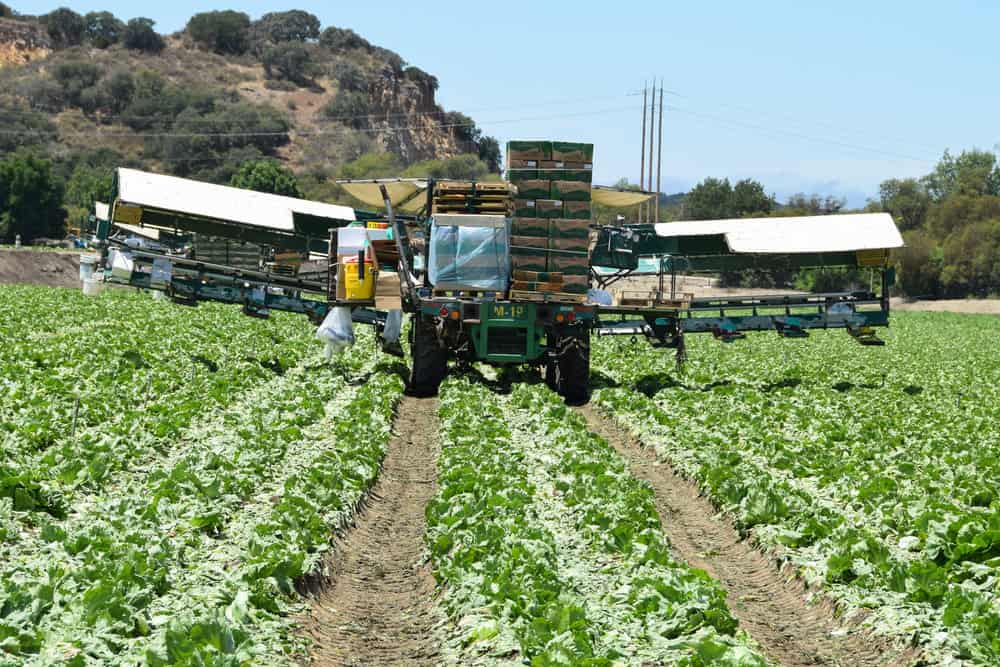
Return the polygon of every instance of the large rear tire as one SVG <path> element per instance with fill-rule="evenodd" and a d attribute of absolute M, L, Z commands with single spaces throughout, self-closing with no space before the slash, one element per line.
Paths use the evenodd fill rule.
<path fill-rule="evenodd" d="M 555 357 L 549 361 L 546 370 L 546 383 L 565 399 L 566 404 L 581 405 L 587 403 L 590 397 L 589 377 L 590 345 L 590 328 L 585 326 L 576 326 L 561 335 L 554 336 L 555 341 L 554 345 Z"/>
<path fill-rule="evenodd" d="M 409 394 L 418 397 L 429 397 L 436 396 L 440 385 L 447 373 L 448 351 L 440 345 L 433 321 L 419 315 L 414 315 L 411 328 L 411 347 L 412 365 L 407 390 Z"/>

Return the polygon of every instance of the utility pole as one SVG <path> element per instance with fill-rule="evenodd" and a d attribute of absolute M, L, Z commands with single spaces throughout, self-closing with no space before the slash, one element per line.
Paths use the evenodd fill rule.
<path fill-rule="evenodd" d="M 645 179 L 645 160 L 646 118 L 647 96 L 647 84 L 644 80 L 643 94 L 642 117 L 641 160 L 639 186 L 641 191 L 643 187 Z M 643 222 L 644 207 L 644 203 L 640 203 L 638 212 L 639 222 Z M 650 155 L 650 162 L 652 162 L 652 155 Z M 650 125 L 653 125 L 651 120 Z"/>
<path fill-rule="evenodd" d="M 658 143 L 657 172 L 655 210 L 655 218 L 654 222 L 660 222 L 660 199 L 662 168 L 662 151 L 663 129 L 663 114 L 664 110 L 663 103 L 663 82 L 661 78 L 659 102 L 659 120 Z"/>
<path fill-rule="evenodd" d="M 655 79 L 653 80 L 652 95 L 650 101 L 650 121 L 649 144 L 649 157 L 648 186 L 647 191 L 653 191 L 653 159 L 654 137 L 653 119 L 655 111 L 656 89 Z M 647 203 L 647 218 L 646 222 L 650 222 L 653 214 L 653 203 Z"/>

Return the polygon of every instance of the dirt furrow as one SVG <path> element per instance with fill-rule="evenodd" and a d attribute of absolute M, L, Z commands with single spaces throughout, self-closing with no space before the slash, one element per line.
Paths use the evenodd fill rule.
<path fill-rule="evenodd" d="M 803 584 L 791 574 L 780 571 L 768 557 L 743 539 L 729 522 L 720 518 L 709 500 L 701 495 L 696 484 L 678 474 L 668 463 L 659 461 L 654 452 L 604 418 L 596 407 L 589 405 L 578 409 L 592 431 L 606 439 L 628 462 L 633 475 L 652 484 L 663 526 L 676 555 L 691 565 L 705 570 L 725 588 L 730 608 L 744 630 L 758 642 L 768 658 L 786 667 L 822 665 L 842 667 L 863 667 L 913 664 L 916 656 L 889 647 L 858 629 L 837 622 L 830 604 L 808 604 Z"/>
<path fill-rule="evenodd" d="M 303 626 L 314 641 L 310 664 L 325 666 L 396 665 L 418 666 L 439 664 L 439 646 L 433 629 L 440 621 L 433 600 L 436 582 L 423 559 L 426 505 L 436 492 L 438 445 L 437 399 L 403 398 L 396 420 L 397 433 L 389 442 L 380 477 L 364 507 L 329 559 L 333 578 L 314 603 Z"/>

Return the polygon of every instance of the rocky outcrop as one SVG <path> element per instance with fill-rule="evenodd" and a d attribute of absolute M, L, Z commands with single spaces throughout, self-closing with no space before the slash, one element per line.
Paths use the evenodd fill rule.
<path fill-rule="evenodd" d="M 46 57 L 52 50 L 51 42 L 45 32 L 39 25 L 23 21 L 8 19 L 0 19 L 0 67 L 7 65 L 18 65 Z"/>
<path fill-rule="evenodd" d="M 414 80 L 397 71 L 387 67 L 370 83 L 369 90 L 372 129 L 385 131 L 373 133 L 382 150 L 400 155 L 408 163 L 422 160 L 447 158 L 462 153 L 453 131 L 443 126 L 445 118 L 443 110 L 437 105 L 434 95 L 434 85 L 428 80 Z"/>

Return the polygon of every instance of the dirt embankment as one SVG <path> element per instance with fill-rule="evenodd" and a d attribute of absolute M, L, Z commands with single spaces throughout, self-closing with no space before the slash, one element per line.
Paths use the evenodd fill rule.
<path fill-rule="evenodd" d="M 79 251 L 40 251 L 25 249 L 0 249 L 0 284 L 25 284 L 58 287 L 80 288 L 79 273 Z"/>
<path fill-rule="evenodd" d="M 891 301 L 891 309 L 898 311 L 952 312 L 951 313 L 1000 315 L 1000 299 L 955 299 L 924 301 L 907 301 L 894 297 Z"/>

